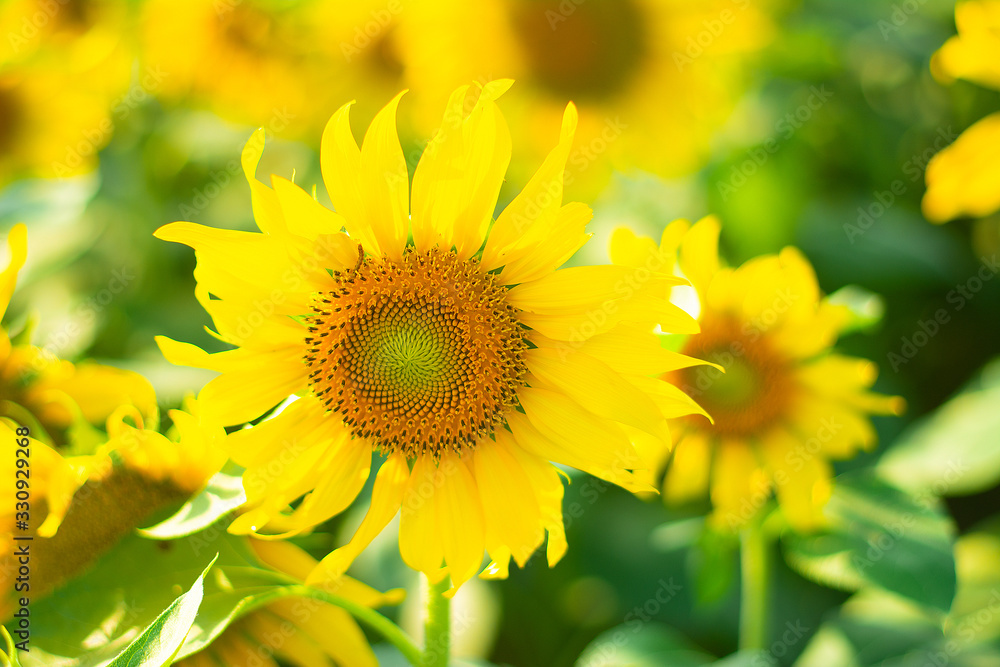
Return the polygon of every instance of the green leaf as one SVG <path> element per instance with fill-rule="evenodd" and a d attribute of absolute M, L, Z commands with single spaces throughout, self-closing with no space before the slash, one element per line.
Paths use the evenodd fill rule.
<path fill-rule="evenodd" d="M 803 653 L 795 663 L 796 667 L 826 667 L 833 664 L 848 667 L 866 667 L 886 664 L 894 659 L 934 646 L 942 641 L 941 619 L 904 599 L 876 589 L 868 589 L 853 596 L 844 604 L 837 616 L 823 624 L 810 641 Z M 927 660 L 926 652 L 922 657 Z"/>
<path fill-rule="evenodd" d="M 238 617 L 259 606 L 290 595 L 288 577 L 260 566 L 244 538 L 226 534 L 224 526 L 217 526 L 180 540 L 160 542 L 133 535 L 124 539 L 96 563 L 92 569 L 46 598 L 33 602 L 32 651 L 22 657 L 25 667 L 57 664 L 61 667 L 98 667 L 106 665 L 167 607 L 186 586 L 202 572 L 206 554 L 219 552 L 216 565 L 204 580 L 204 594 L 198 614 L 177 656 L 182 658 L 206 646 Z"/>
<path fill-rule="evenodd" d="M 833 304 L 845 306 L 849 312 L 849 319 L 845 327 L 841 329 L 841 334 L 858 330 L 867 330 L 878 324 L 884 315 L 885 306 L 883 298 L 875 293 L 856 285 L 846 285 L 830 295 L 828 300 Z"/>
<path fill-rule="evenodd" d="M 612 628 L 602 633 L 587 646 L 577 661 L 577 667 L 599 666 L 604 667 L 658 667 L 665 664 L 674 667 L 696 667 L 714 662 L 715 658 L 697 648 L 676 631 L 660 624 L 646 623 L 636 619 Z"/>
<path fill-rule="evenodd" d="M 216 561 L 219 555 L 216 555 L 188 591 L 179 597 L 166 609 L 121 653 L 109 663 L 109 667 L 162 667 L 171 663 L 183 644 L 191 629 L 203 598 L 204 590 L 203 580 Z"/>
<path fill-rule="evenodd" d="M 824 511 L 830 525 L 824 531 L 813 534 L 786 533 L 783 538 L 787 562 L 805 577 L 826 585 L 847 590 L 857 590 L 870 585 L 890 591 L 940 611 L 948 611 L 955 594 L 956 584 L 952 521 L 938 508 L 921 504 L 904 492 L 887 484 L 866 470 L 837 477 L 832 498 Z"/>
<path fill-rule="evenodd" d="M 946 664 L 950 667 L 968 667 L 1000 664 L 1000 621 L 996 613 L 1000 600 L 1000 574 L 996 567 L 1000 554 L 1000 539 L 995 532 L 976 531 L 960 538 L 955 546 L 958 568 L 958 591 L 949 614 L 943 621 L 940 615 L 895 595 L 872 588 L 860 592 L 849 599 L 834 617 L 825 622 L 796 663 L 794 667 L 825 667 L 832 664 L 848 667 L 873 667 L 891 664 L 895 667 L 921 667 Z"/>
<path fill-rule="evenodd" d="M 139 530 L 140 534 L 155 539 L 175 539 L 191 535 L 207 528 L 246 502 L 246 496 L 243 488 L 241 476 L 227 474 L 220 472 L 212 477 L 201 492 L 183 505 L 173 516 L 152 527 Z"/>
<path fill-rule="evenodd" d="M 935 496 L 972 494 L 994 487 L 1000 480 L 1000 449 L 997 445 L 997 434 L 1000 429 L 1000 361 L 996 360 L 987 365 L 971 385 L 901 436 L 883 456 L 876 468 L 880 475 L 894 484 L 918 494 L 931 494 Z"/>

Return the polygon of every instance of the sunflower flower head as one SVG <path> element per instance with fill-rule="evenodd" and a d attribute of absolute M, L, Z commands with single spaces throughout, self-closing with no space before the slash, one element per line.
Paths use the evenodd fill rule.
<path fill-rule="evenodd" d="M 71 428 L 83 424 L 99 427 L 103 425 L 111 414 L 121 406 L 131 406 L 147 421 L 155 420 L 157 412 L 156 396 L 150 382 L 137 373 L 92 362 L 73 363 L 59 358 L 50 350 L 30 344 L 28 327 L 13 338 L 7 326 L 0 326 L 0 415 L 31 429 L 32 436 L 50 445 L 64 448 L 69 444 Z M 12 228 L 7 237 L 9 263 L 0 275 L 0 319 L 5 315 L 16 285 L 18 275 L 26 260 L 28 251 L 26 226 L 19 224 Z"/>
<path fill-rule="evenodd" d="M 141 414 L 134 406 L 125 405 L 108 417 L 108 441 L 91 453 L 68 456 L 28 436 L 31 457 L 32 503 L 28 527 L 18 526 L 15 510 L 16 461 L 12 456 L 3 473 L 6 483 L 2 493 L 5 513 L 0 515 L 0 542 L 13 545 L 13 535 L 29 535 L 34 539 L 32 548 L 33 570 L 40 583 L 32 589 L 37 596 L 44 595 L 80 573 L 151 516 L 178 504 L 200 489 L 223 464 L 226 458 L 219 445 L 225 431 L 201 426 L 193 414 L 178 410 L 169 411 L 174 424 L 167 437 L 144 427 Z M 0 436 L 13 452 L 15 439 L 23 436 L 24 426 L 0 418 Z M 0 578 L 9 578 L 16 568 L 13 555 L 0 560 Z M 198 407 L 191 401 L 187 407 L 196 413 Z M 13 546 L 4 553 L 14 554 Z"/>
<path fill-rule="evenodd" d="M 994 157 L 1000 144 L 1000 113 L 993 113 L 970 126 L 953 143 L 936 154 L 928 164 L 925 175 L 927 188 L 922 204 L 923 213 L 931 222 L 942 223 L 961 216 L 985 217 L 1000 209 L 1000 190 L 995 186 L 1000 180 L 1000 167 Z M 994 90 L 1000 90 L 1000 3 L 996 0 L 969 0 L 956 4 L 955 19 L 959 34 L 949 39 L 934 55 L 931 62 L 932 73 L 943 83 L 964 79 Z"/>
<path fill-rule="evenodd" d="M 707 160 L 712 135 L 729 118 L 746 85 L 745 64 L 774 34 L 768 3 L 754 0 L 592 0 L 569 3 L 558 0 L 483 0 L 479 2 L 443 0 L 410 6 L 400 29 L 408 80 L 437 105 L 456 82 L 490 72 L 517 79 L 524 93 L 507 114 L 520 136 L 515 167 L 532 163 L 549 148 L 549 127 L 561 114 L 567 98 L 580 104 L 579 141 L 567 166 L 575 191 L 600 191 L 613 167 L 623 172 L 638 168 L 671 178 L 692 173 Z M 436 120 L 436 107 L 426 110 L 428 124 Z M 529 176 L 513 175 L 520 183 Z M 467 26 L 489 26 L 479 31 Z"/>
<path fill-rule="evenodd" d="M 548 536 L 548 561 L 555 564 L 566 549 L 561 511 L 562 485 L 552 461 L 571 466 L 636 491 L 650 489 L 636 472 L 644 465 L 627 434 L 635 429 L 667 441 L 666 417 L 697 409 L 685 396 L 651 390 L 640 361 L 673 367 L 681 356 L 660 349 L 653 329 L 694 332 L 695 321 L 665 299 L 665 285 L 684 282 L 666 275 L 635 283 L 632 268 L 609 266 L 558 269 L 587 239 L 588 206 L 563 200 L 563 176 L 577 125 L 576 107 L 566 107 L 558 141 L 524 190 L 493 220 L 497 199 L 511 155 L 511 136 L 496 101 L 512 84 L 509 80 L 461 87 L 451 95 L 438 133 L 428 142 L 411 181 L 394 125 L 399 95 L 375 117 L 359 148 L 349 126 L 350 103 L 333 115 L 322 137 L 321 167 L 334 212 L 287 179 L 272 175 L 270 188 L 255 178 L 264 138 L 254 134 L 242 156 L 260 232 L 224 231 L 180 221 L 159 229 L 156 236 L 195 248 L 197 295 L 231 350 L 209 354 L 189 344 L 158 338 L 168 360 L 220 372 L 199 394 L 204 422 L 225 426 L 271 417 L 225 438 L 230 456 L 243 467 L 248 509 L 230 527 L 230 532 L 286 535 L 306 530 L 347 508 L 367 482 L 374 453 L 384 459 L 375 479 L 370 510 L 351 541 L 329 554 L 311 580 L 337 578 L 399 511 L 399 543 L 404 562 L 436 582 L 449 575 L 454 589 L 480 571 L 484 549 L 494 559 L 482 576 L 506 576 L 510 559 L 522 566 Z"/>
<path fill-rule="evenodd" d="M 664 375 L 702 405 L 712 422 L 696 415 L 678 420 L 674 452 L 661 450 L 650 466 L 665 467 L 664 496 L 668 502 L 681 503 L 702 497 L 708 489 L 714 507 L 713 524 L 737 529 L 756 516 L 774 491 L 785 518 L 795 527 L 808 530 L 822 523 L 822 511 L 831 493 L 831 460 L 847 458 L 876 444 L 869 414 L 899 414 L 904 407 L 902 399 L 868 392 L 877 372 L 870 361 L 839 355 L 830 349 L 849 320 L 848 310 L 821 295 L 810 263 L 795 248 L 756 258 L 736 268 L 721 267 L 718 255 L 719 222 L 710 216 L 692 226 L 683 219 L 667 225 L 660 245 L 620 228 L 611 238 L 612 261 L 628 265 L 653 252 L 676 258 L 678 269 L 692 281 L 694 295 L 675 288 L 674 300 L 695 302 L 701 332 L 687 338 L 680 352 L 711 363 L 682 368 Z"/>

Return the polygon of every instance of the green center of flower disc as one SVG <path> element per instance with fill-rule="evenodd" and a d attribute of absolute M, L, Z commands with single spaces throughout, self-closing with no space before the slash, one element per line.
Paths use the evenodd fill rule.
<path fill-rule="evenodd" d="M 683 353 L 721 365 L 725 368 L 725 373 L 704 365 L 681 370 L 683 388 L 711 415 L 715 422 L 713 430 L 721 434 L 742 437 L 757 435 L 787 414 L 795 383 L 788 362 L 773 351 L 766 334 L 756 332 L 751 337 L 745 334 L 738 323 L 723 319 L 702 321 L 702 334 L 691 337 Z"/>
<path fill-rule="evenodd" d="M 516 405 L 516 393 L 526 369 L 521 356 L 527 345 L 514 308 L 506 302 L 506 289 L 496 283 L 493 274 L 483 273 L 475 260 L 460 261 L 455 253 L 436 249 L 421 254 L 408 249 L 401 262 L 368 258 L 358 268 L 335 275 L 336 289 L 317 295 L 310 324 L 306 362 L 311 368 L 310 379 L 314 393 L 360 437 L 371 439 L 384 452 L 404 451 L 409 457 L 427 453 L 436 456 L 446 449 L 462 451 L 502 422 L 505 411 Z"/>

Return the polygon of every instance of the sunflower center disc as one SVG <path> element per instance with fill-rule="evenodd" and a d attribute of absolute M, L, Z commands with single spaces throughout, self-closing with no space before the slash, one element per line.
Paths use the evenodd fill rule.
<path fill-rule="evenodd" d="M 313 304 L 306 360 L 313 390 L 331 412 L 339 414 L 357 436 L 371 439 L 385 454 L 401 451 L 410 457 L 426 454 L 437 456 L 447 449 L 461 451 L 501 423 L 506 410 L 516 405 L 516 394 L 526 370 L 522 355 L 527 345 L 514 308 L 506 302 L 506 289 L 496 283 L 493 275 L 481 271 L 476 260 L 460 260 L 454 252 L 434 249 L 422 254 L 408 249 L 401 262 L 367 258 L 356 269 L 334 274 L 335 289 L 317 295 Z"/>
<path fill-rule="evenodd" d="M 683 388 L 715 419 L 713 430 L 721 434 L 742 437 L 760 433 L 787 413 L 793 391 L 793 377 L 787 362 L 772 350 L 765 335 L 757 332 L 747 336 L 737 322 L 725 320 L 707 320 L 702 322 L 702 333 L 691 337 L 683 353 L 719 364 L 727 369 L 725 374 L 711 367 L 701 366 L 687 368 L 682 371 Z"/>
<path fill-rule="evenodd" d="M 646 38 L 642 14 L 631 0 L 590 0 L 573 4 L 571 13 L 566 11 L 566 2 L 562 0 L 512 2 L 512 24 L 523 48 L 535 79 L 558 99 L 569 98 L 599 101 L 610 99 L 626 88 L 643 63 Z"/>

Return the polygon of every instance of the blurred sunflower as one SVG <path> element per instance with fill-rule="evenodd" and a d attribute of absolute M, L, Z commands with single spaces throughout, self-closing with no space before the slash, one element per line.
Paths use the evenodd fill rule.
<path fill-rule="evenodd" d="M 224 430 L 198 426 L 196 403 L 187 406 L 194 414 L 176 409 L 168 412 L 173 422 L 169 438 L 145 427 L 142 416 L 133 406 L 123 405 L 107 419 L 108 441 L 92 452 L 67 457 L 30 437 L 32 498 L 28 526 L 17 530 L 18 535 L 32 535 L 32 593 L 39 598 L 79 574 L 152 515 L 182 501 L 201 488 L 212 474 L 218 471 L 226 459 L 218 440 L 224 437 Z M 15 457 L 7 457 L 3 472 L 5 483 L 0 493 L 4 513 L 0 514 L 0 542 L 12 546 L 15 527 Z M 0 419 L 0 437 L 11 452 L 19 423 Z M 10 547 L 0 561 L 0 577 L 9 578 L 16 569 Z M 4 591 L 13 591 L 13 585 L 3 586 Z"/>
<path fill-rule="evenodd" d="M 1000 209 L 1000 163 L 995 159 L 1000 146 L 1000 112 L 988 116 L 966 129 L 954 143 L 934 156 L 926 168 L 927 189 L 922 204 L 923 212 L 929 221 L 940 223 L 962 216 L 984 217 Z M 937 79 L 947 84 L 960 78 L 1000 91 L 1000 0 L 973 0 L 956 4 L 955 17 L 959 34 L 949 39 L 932 58 L 931 69 Z"/>
<path fill-rule="evenodd" d="M 367 90 L 385 97 L 399 89 L 401 66 L 388 37 L 395 17 L 383 3 L 370 0 L 349 3 L 282 3 L 265 0 L 221 0 L 212 4 L 195 0 L 151 0 L 144 5 L 142 21 L 142 63 L 165 73 L 158 94 L 168 100 L 206 106 L 229 121 L 268 128 L 271 133 L 310 137 L 323 126 L 331 112 L 350 99 L 350 91 Z"/>
<path fill-rule="evenodd" d="M 7 0 L 0 8 L 0 24 L 6 37 L 0 45 L 0 62 L 24 61 L 41 50 L 54 49 L 61 50 L 68 60 L 62 66 L 69 68 L 87 69 L 107 60 L 123 50 L 126 32 L 124 28 L 128 17 L 128 6 L 116 0 L 61 0 L 54 2 L 47 0 Z"/>
<path fill-rule="evenodd" d="M 153 419 L 157 411 L 155 392 L 147 379 L 136 373 L 91 362 L 76 364 L 58 358 L 49 350 L 32 345 L 28 341 L 31 331 L 28 327 L 12 338 L 7 326 L 0 326 L 0 414 L 31 428 L 33 436 L 51 445 L 62 446 L 69 444 L 69 430 L 83 422 L 99 427 L 120 405 L 134 405 L 145 419 Z M 0 275 L 0 319 L 5 315 L 16 284 L 17 276 L 27 257 L 27 229 L 22 223 L 12 228 L 7 237 L 10 259 L 8 266 Z"/>
<path fill-rule="evenodd" d="M 323 667 L 335 664 L 339 667 L 376 667 L 378 662 L 364 634 L 352 616 L 343 609 L 312 600 L 288 597 L 247 614 L 231 625 L 206 648 L 175 663 L 178 667 L 215 667 L 219 665 L 254 665 L 258 667 L 275 667 L 289 663 L 298 667 Z M 248 544 L 263 565 L 303 582 L 318 562 L 302 550 L 289 542 L 248 539 Z M 399 603 L 405 593 L 399 589 L 382 593 L 345 575 L 327 589 L 339 596 L 368 607 L 377 607 Z"/>
<path fill-rule="evenodd" d="M 563 175 L 578 121 L 575 106 L 566 107 L 560 140 L 519 196 L 492 220 L 511 149 L 510 133 L 495 101 L 511 84 L 510 80 L 457 88 L 449 100 L 441 129 L 426 147 L 411 184 L 394 125 L 399 95 L 375 117 L 359 150 L 350 129 L 348 104 L 332 117 L 323 136 L 320 165 L 336 214 L 290 181 L 273 175 L 271 188 L 256 180 L 255 171 L 263 149 L 263 133 L 255 134 L 242 154 L 260 233 L 227 231 L 179 221 L 161 228 L 155 235 L 196 249 L 197 296 L 215 322 L 219 338 L 237 348 L 215 354 L 162 337 L 157 340 L 168 361 L 221 372 L 199 394 L 209 424 L 233 425 L 256 419 L 293 394 L 299 397 L 268 420 L 228 437 L 229 454 L 243 467 L 249 510 L 231 525 L 231 532 L 304 531 L 347 508 L 365 484 L 374 452 L 385 457 L 374 484 L 370 510 L 351 541 L 328 556 L 314 578 L 337 577 L 402 508 L 399 538 L 403 561 L 436 583 L 450 575 L 454 589 L 479 571 L 485 547 L 494 561 L 483 575 L 505 577 L 511 557 L 522 566 L 548 533 L 548 562 L 555 563 L 566 549 L 561 510 L 562 487 L 554 460 L 636 491 L 647 489 L 631 472 L 642 464 L 621 425 L 625 424 L 667 441 L 665 415 L 695 409 L 679 392 L 646 393 L 647 384 L 630 374 L 643 360 L 651 366 L 664 360 L 652 328 L 691 333 L 698 329 L 693 319 L 658 295 L 681 280 L 665 275 L 639 285 L 625 266 L 557 268 L 586 242 L 590 209 L 581 203 L 562 204 Z M 683 356 L 666 353 L 665 371 L 688 363 Z M 287 505 L 307 494 L 290 514 Z"/>
<path fill-rule="evenodd" d="M 189 400 L 185 409 L 168 412 L 173 424 L 166 436 L 143 427 L 140 415 L 125 406 L 109 419 L 110 440 L 91 454 L 66 457 L 30 437 L 32 494 L 29 528 L 16 530 L 17 535 L 32 535 L 32 599 L 43 597 L 82 573 L 120 540 L 152 517 L 197 492 L 226 461 L 221 444 L 225 430 L 198 425 L 198 404 Z M 251 655 L 261 666 L 274 665 L 273 656 L 295 665 L 373 666 L 377 663 L 364 635 L 347 611 L 316 601 L 292 597 L 279 600 L 236 621 L 206 647 L 176 664 L 191 666 L 224 664 L 245 665 Z M 248 540 L 247 545 L 265 567 L 302 581 L 315 566 L 317 561 L 290 543 Z M 6 591 L 13 590 L 15 520 L 15 457 L 7 457 L 4 491 L 0 492 L 4 512 L 0 517 L 0 542 L 5 548 L 0 564 L 0 577 Z M 334 594 L 371 608 L 400 602 L 403 591 L 381 593 L 345 576 L 325 587 Z M 13 451 L 17 427 L 0 419 L 0 439 Z M 7 619 L 11 612 L 10 599 L 0 600 L 0 618 Z M 126 419 L 138 422 L 134 427 Z"/>
<path fill-rule="evenodd" d="M 902 399 L 868 392 L 877 375 L 874 364 L 866 360 L 839 355 L 829 349 L 849 320 L 848 310 L 821 296 L 811 265 L 796 249 L 787 248 L 777 255 L 760 256 L 734 269 L 720 267 L 718 255 L 719 222 L 709 216 L 693 226 L 683 219 L 666 226 L 659 245 L 622 227 L 613 234 L 610 248 L 614 264 L 640 267 L 656 256 L 663 271 L 672 272 L 676 263 L 695 288 L 701 333 L 687 338 L 681 353 L 719 364 L 726 372 L 710 367 L 688 368 L 663 375 L 693 397 L 712 418 L 713 424 L 694 416 L 679 420 L 674 451 L 649 449 L 652 468 L 658 469 L 668 462 L 662 492 L 669 503 L 681 503 L 699 498 L 708 490 L 714 507 L 712 522 L 736 529 L 754 517 L 768 499 L 773 488 L 788 523 L 802 530 L 818 526 L 831 490 L 831 459 L 844 459 L 875 445 L 875 433 L 867 417 L 871 414 L 899 414 L 904 406 Z M 681 288 L 675 291 L 674 299 L 684 299 Z"/>
<path fill-rule="evenodd" d="M 157 92 L 160 97 L 173 102 L 207 106 L 226 119 L 255 126 L 268 125 L 276 132 L 287 125 L 287 118 L 303 115 L 308 107 L 311 91 L 303 85 L 300 68 L 304 61 L 301 29 L 293 17 L 298 5 L 273 3 L 262 0 L 221 0 L 217 3 L 195 0 L 149 0 L 142 8 L 140 62 L 147 68 L 163 71 L 165 75 Z"/>
<path fill-rule="evenodd" d="M 570 176 L 585 192 L 604 184 L 610 166 L 626 171 L 638 168 L 669 177 L 689 174 L 705 163 L 712 134 L 727 120 L 746 85 L 744 59 L 770 41 L 773 26 L 757 0 L 590 0 L 581 3 L 556 0 L 489 0 L 473 3 L 454 0 L 408 6 L 401 37 L 409 82 L 436 106 L 459 81 L 510 76 L 524 86 L 522 104 L 508 114 L 518 134 L 527 140 L 520 150 L 526 158 L 513 164 L 531 164 L 547 150 L 547 137 L 558 124 L 564 100 L 571 99 L 580 106 L 579 143 L 568 161 Z M 489 26 L 474 31 L 468 26 Z"/>
<path fill-rule="evenodd" d="M 0 31 L 6 36 L 0 48 L 0 185 L 20 177 L 67 177 L 89 172 L 96 166 L 98 152 L 111 138 L 113 130 L 112 110 L 128 86 L 131 55 L 123 38 L 125 6 L 114 2 L 42 2 L 35 0 L 14 0 L 0 6 Z"/>

